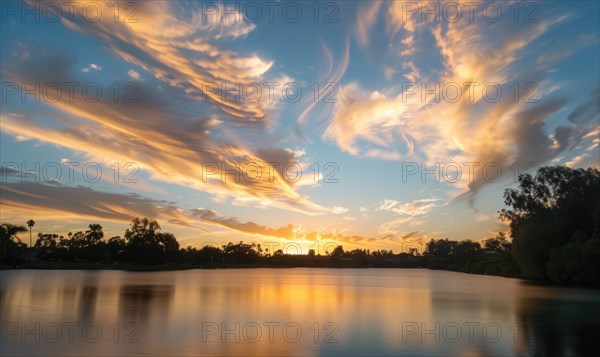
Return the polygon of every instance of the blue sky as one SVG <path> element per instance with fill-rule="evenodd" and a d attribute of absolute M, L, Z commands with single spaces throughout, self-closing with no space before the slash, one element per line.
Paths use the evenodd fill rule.
<path fill-rule="evenodd" d="M 266 3 L 161 1 L 143 2 L 80 2 L 71 9 L 62 2 L 2 2 L 1 80 L 2 221 L 20 223 L 35 218 L 37 231 L 63 233 L 83 229 L 87 223 L 101 222 L 109 234 L 121 234 L 133 216 L 155 217 L 185 245 L 242 240 L 249 241 L 299 242 L 303 247 L 331 241 L 349 247 L 404 250 L 406 244 L 421 243 L 433 238 L 480 239 L 506 229 L 495 213 L 503 207 L 502 190 L 513 185 L 516 168 L 525 173 L 527 164 L 600 167 L 599 106 L 600 97 L 599 6 L 596 1 L 556 2 L 432 2 L 372 1 L 273 2 L 272 18 Z M 454 180 L 458 166 L 463 175 Z"/>

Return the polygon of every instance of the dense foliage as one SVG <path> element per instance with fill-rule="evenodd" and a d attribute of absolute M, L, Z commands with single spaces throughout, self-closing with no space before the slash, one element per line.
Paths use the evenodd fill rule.
<path fill-rule="evenodd" d="M 506 189 L 504 196 L 506 205 L 511 208 L 501 210 L 500 216 L 509 222 L 513 243 L 512 256 L 519 266 L 524 277 L 549 278 L 557 282 L 596 283 L 600 282 L 600 172 L 595 169 L 572 169 L 562 166 L 542 167 L 535 176 L 528 174 L 519 176 L 519 187 L 515 189 Z"/>
<path fill-rule="evenodd" d="M 10 259 L 2 258 L 5 264 L 15 265 L 26 261 L 26 252 L 30 253 L 30 259 L 52 262 L 116 263 L 153 265 L 160 264 L 173 264 L 205 267 L 242 266 L 365 267 L 397 267 L 412 268 L 425 267 L 470 272 L 515 276 L 518 272 L 510 259 L 510 244 L 503 233 L 484 241 L 483 247 L 479 242 L 465 241 L 433 240 L 428 243 L 423 255 L 416 248 L 407 253 L 396 253 L 386 250 L 355 249 L 350 251 L 345 251 L 342 245 L 323 255 L 319 255 L 312 249 L 306 254 L 287 254 L 281 249 L 270 252 L 259 244 L 242 242 L 225 244 L 220 247 L 212 246 L 180 248 L 173 234 L 162 232 L 159 223 L 153 220 L 135 218 L 125 233 L 123 239 L 119 236 L 104 239 L 103 227 L 98 224 L 90 224 L 87 230 L 69 234 L 65 237 L 55 234 L 39 233 L 33 249 L 28 251 L 24 244 L 19 245 L 22 254 L 16 255 L 17 247 L 11 250 L 10 256 L 20 258 Z M 13 234 L 27 231 L 24 227 L 12 226 Z"/>

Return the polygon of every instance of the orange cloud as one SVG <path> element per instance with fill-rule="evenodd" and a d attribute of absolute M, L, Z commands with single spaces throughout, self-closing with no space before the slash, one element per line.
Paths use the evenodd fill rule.
<path fill-rule="evenodd" d="M 489 24 L 479 19 L 472 21 L 434 21 L 434 16 L 423 16 L 418 8 L 436 4 L 412 3 L 417 9 L 407 9 L 411 4 L 403 2 L 390 2 L 383 5 L 387 11 L 386 24 L 392 62 L 402 64 L 401 71 L 410 82 L 392 83 L 383 91 L 365 91 L 359 83 L 353 82 L 342 86 L 339 101 L 323 134 L 324 139 L 333 142 L 342 150 L 355 156 L 372 157 L 387 160 L 406 160 L 430 163 L 478 163 L 480 170 L 475 170 L 472 180 L 461 180 L 450 184 L 466 194 L 459 197 L 468 199 L 471 204 L 477 192 L 491 181 L 485 178 L 480 167 L 486 164 L 496 164 L 506 173 L 515 162 L 525 165 L 530 162 L 542 165 L 570 147 L 571 143 L 578 142 L 590 129 L 590 119 L 597 113 L 597 91 L 592 94 L 593 99 L 576 109 L 570 116 L 573 122 L 582 125 L 557 127 L 550 133 L 544 122 L 566 106 L 566 99 L 550 96 L 554 90 L 546 86 L 556 86 L 543 81 L 547 74 L 545 66 L 533 67 L 520 62 L 528 46 L 541 36 L 564 22 L 568 15 L 553 17 L 529 25 L 524 32 L 511 21 L 496 23 L 496 32 L 484 31 Z M 443 70 L 428 74 L 412 59 L 416 46 L 442 57 Z M 516 100 L 510 87 L 516 80 L 521 89 L 530 82 L 538 85 L 539 93 L 547 93 L 538 103 L 527 103 L 522 96 Z M 357 35 L 360 43 L 367 43 L 368 29 L 373 13 L 368 11 L 359 13 Z M 497 100 L 491 95 L 498 86 L 503 90 L 503 95 Z M 431 36 L 434 40 L 434 47 L 428 47 Z M 458 90 L 459 96 L 453 98 L 454 90 Z M 425 94 L 427 90 L 433 90 L 435 94 Z M 574 162 L 583 160 L 584 155 Z M 483 89 L 493 87 L 489 92 Z"/>
<path fill-rule="evenodd" d="M 92 102 L 79 90 L 70 95 L 62 95 L 55 101 L 46 100 L 46 104 L 68 114 L 52 118 L 57 122 L 47 121 L 48 126 L 42 126 L 21 114 L 1 114 L 3 131 L 16 137 L 24 137 L 54 144 L 87 154 L 91 158 L 101 162 L 116 161 L 137 163 L 140 168 L 151 173 L 152 178 L 208 192 L 216 196 L 243 198 L 250 202 L 311 214 L 327 213 L 329 209 L 315 203 L 295 191 L 297 186 L 307 184 L 306 177 L 296 177 L 305 165 L 298 156 L 301 152 L 275 148 L 253 149 L 213 138 L 224 123 L 216 115 L 196 116 L 192 111 L 180 109 L 165 97 L 177 98 L 175 94 L 167 94 L 147 83 L 138 83 L 139 89 L 137 101 L 129 103 L 115 102 L 108 95 Z M 44 89 L 47 83 L 82 82 L 70 74 L 72 65 L 67 58 L 49 53 L 23 61 L 19 65 L 7 66 L 4 71 L 13 81 L 35 89 L 40 97 L 46 99 L 47 94 Z"/>
<path fill-rule="evenodd" d="M 217 2 L 209 15 L 201 10 L 201 4 L 190 3 L 185 7 L 178 6 L 178 2 L 160 1 L 149 1 L 135 2 L 135 15 L 127 11 L 114 12 L 112 3 L 89 0 L 69 3 L 65 2 L 55 4 L 61 6 L 62 12 L 75 14 L 74 22 L 64 17 L 63 24 L 72 29 L 96 37 L 104 42 L 113 52 L 125 60 L 138 66 L 169 85 L 183 90 L 200 101 L 207 98 L 220 109 L 229 115 L 251 121 L 263 121 L 267 119 L 267 113 L 274 105 L 267 96 L 261 96 L 257 102 L 236 99 L 225 93 L 238 85 L 242 87 L 265 80 L 265 75 L 273 66 L 273 61 L 265 60 L 254 54 L 243 56 L 231 50 L 224 49 L 219 46 L 219 40 L 249 35 L 257 25 L 245 21 L 241 14 L 234 14 L 228 9 L 228 16 L 223 16 L 223 4 Z M 99 13 L 112 15 L 102 16 L 96 21 L 89 21 L 78 17 L 91 2 Z"/>

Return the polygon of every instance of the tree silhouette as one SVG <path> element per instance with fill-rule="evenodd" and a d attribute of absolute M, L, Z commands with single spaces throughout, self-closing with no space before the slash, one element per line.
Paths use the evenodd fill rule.
<path fill-rule="evenodd" d="M 91 224 L 87 227 L 90 229 L 86 231 L 85 236 L 86 239 L 89 245 L 95 245 L 99 243 L 104 236 L 103 229 L 103 227 L 99 224 Z"/>
<path fill-rule="evenodd" d="M 341 246 L 336 246 L 333 251 L 332 250 L 331 256 L 335 258 L 341 258 L 344 254 L 344 250 L 342 246 L 340 245 Z"/>
<path fill-rule="evenodd" d="M 0 242 L 1 252 L 0 256 L 1 260 L 0 264 L 8 264 L 6 263 L 16 264 L 21 252 L 23 244 L 20 239 L 16 235 L 19 233 L 27 232 L 27 229 L 23 226 L 14 225 L 9 223 L 3 223 L 0 227 Z"/>
<path fill-rule="evenodd" d="M 119 236 L 114 236 L 109 239 L 106 245 L 109 252 L 111 256 L 112 260 L 117 261 L 121 260 L 123 257 L 124 252 L 126 248 L 126 244 L 127 244 L 126 240 L 122 238 Z"/>
<path fill-rule="evenodd" d="M 512 247 L 512 243 L 508 240 L 505 232 L 499 232 L 496 236 L 488 238 L 483 241 L 483 248 L 488 251 L 491 251 L 503 254 L 511 254 Z"/>
<path fill-rule="evenodd" d="M 562 166 L 541 167 L 534 177 L 529 174 L 519 175 L 519 187 L 515 189 L 507 189 L 504 194 L 505 204 L 511 208 L 499 211 L 501 219 L 509 221 L 513 243 L 513 259 L 518 263 L 522 273 L 527 277 L 546 278 L 562 282 L 597 283 L 600 279 L 600 238 L 598 232 L 600 228 L 600 172 L 596 169 L 573 169 Z"/>
<path fill-rule="evenodd" d="M 26 223 L 29 228 L 30 236 L 30 242 L 29 246 L 32 247 L 32 228 L 35 224 L 35 221 L 31 219 L 26 222 Z"/>
<path fill-rule="evenodd" d="M 179 244 L 174 236 L 170 233 L 166 233 L 160 232 L 161 228 L 157 221 L 146 218 L 140 219 L 135 217 L 132 221 L 124 236 L 127 243 L 125 254 L 127 258 L 133 261 L 150 263 L 154 264 L 177 260 L 179 251 Z"/>

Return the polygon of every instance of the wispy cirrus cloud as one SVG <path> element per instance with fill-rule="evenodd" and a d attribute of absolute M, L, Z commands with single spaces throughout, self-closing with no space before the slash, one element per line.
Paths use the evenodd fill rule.
<path fill-rule="evenodd" d="M 13 81 L 34 88 L 45 104 L 61 113 L 39 121 L 39 116 L 6 112 L 2 113 L 3 131 L 17 138 L 32 139 L 68 148 L 94 159 L 106 159 L 136 162 L 142 170 L 147 170 L 152 178 L 208 192 L 220 199 L 231 197 L 258 205 L 282 208 L 310 214 L 327 213 L 329 209 L 314 202 L 297 192 L 298 187 L 309 184 L 304 176 L 300 180 L 288 179 L 288 168 L 305 167 L 298 154 L 285 148 L 277 148 L 264 140 L 239 140 L 246 130 L 266 134 L 267 111 L 275 105 L 266 95 L 258 101 L 235 100 L 217 91 L 205 90 L 205 83 L 242 85 L 263 80 L 274 62 L 261 59 L 255 52 L 247 57 L 225 48 L 226 41 L 245 36 L 253 31 L 257 25 L 246 22 L 241 14 L 232 14 L 229 8 L 223 17 L 223 4 L 216 3 L 211 16 L 204 13 L 198 4 L 156 1 L 136 3 L 135 21 L 105 15 L 95 22 L 76 18 L 86 3 L 74 3 L 75 9 L 62 9 L 75 14 L 75 21 L 63 18 L 63 24 L 69 28 L 97 38 L 122 59 L 137 66 L 158 80 L 141 80 L 141 73 L 129 69 L 128 76 L 135 81 L 134 100 L 128 101 L 124 94 L 114 100 L 108 94 L 92 102 L 80 91 L 48 101 L 43 88 L 49 83 L 88 83 L 75 72 L 77 60 L 51 50 L 42 49 L 34 56 L 3 66 L 2 75 Z M 93 3 L 105 13 L 111 13 L 108 3 Z M 202 98 L 208 98 L 217 112 L 207 106 Z M 258 166 L 260 172 L 251 171 Z"/>
<path fill-rule="evenodd" d="M 378 12 L 385 13 L 387 38 L 390 43 L 388 60 L 401 66 L 397 72 L 408 80 L 395 85 L 393 80 L 383 91 L 363 89 L 363 85 L 355 81 L 341 86 L 341 99 L 332 112 L 329 123 L 323 134 L 323 139 L 335 143 L 341 150 L 354 156 L 376 158 L 387 160 L 407 160 L 433 163 L 474 162 L 484 165 L 490 163 L 497 165 L 505 172 L 516 162 L 542 165 L 568 150 L 592 128 L 587 120 L 597 115 L 597 94 L 592 93 L 593 100 L 583 103 L 570 115 L 572 122 L 582 125 L 548 125 L 549 120 L 568 108 L 569 98 L 554 92 L 560 89 L 550 79 L 547 62 L 532 67 L 536 54 L 531 47 L 540 46 L 539 39 L 571 20 L 572 16 L 568 13 L 549 14 L 535 23 L 514 23 L 511 19 L 495 23 L 496 32 L 484 31 L 491 24 L 478 17 L 473 20 L 441 21 L 435 16 L 423 16 L 423 3 L 414 3 L 416 9 L 408 9 L 409 3 L 391 2 L 371 6 L 367 11 L 359 12 L 356 35 L 359 43 L 366 47 L 373 18 Z M 462 180 L 452 184 L 463 190 L 461 197 L 472 203 L 478 191 L 490 182 L 481 170 L 476 170 L 474 178 L 469 182 Z M 417 49 L 440 58 L 441 69 L 420 66 L 415 59 Z M 515 99 L 511 89 L 516 84 L 522 90 L 530 82 L 543 97 L 529 102 L 527 95 Z M 486 86 L 493 86 L 504 92 L 500 98 L 491 100 L 486 91 L 481 89 Z M 459 95 L 454 97 L 443 89 L 451 86 L 459 89 Z M 567 58 L 554 56 L 556 62 Z M 479 11 L 482 4 L 477 4 L 475 12 Z M 552 90 L 542 86 L 553 86 Z M 546 51 L 560 51 L 555 48 Z"/>
<path fill-rule="evenodd" d="M 182 98 L 178 91 L 167 92 L 145 81 L 137 84 L 137 96 L 135 101 L 129 102 L 115 101 L 107 95 L 91 102 L 81 91 L 75 91 L 72 96 L 62 95 L 55 101 L 45 101 L 47 105 L 65 114 L 52 117 L 42 122 L 24 114 L 2 113 L 2 131 L 16 137 L 25 136 L 30 139 L 65 147 L 84 154 L 93 159 L 101 161 L 107 158 L 123 162 L 136 162 L 142 170 L 147 170 L 154 179 L 182 185 L 223 197 L 244 197 L 248 200 L 267 204 L 271 206 L 313 214 L 325 213 L 329 210 L 296 192 L 296 185 L 301 182 L 290 178 L 287 171 L 303 164 L 298 156 L 300 152 L 272 147 L 253 148 L 249 142 L 234 144 L 217 136 L 228 131 L 220 117 L 214 114 L 199 114 L 188 108 L 181 108 L 175 103 Z M 74 61 L 58 54 L 47 52 L 4 68 L 2 73 L 12 80 L 35 89 L 39 97 L 44 98 L 47 93 L 43 90 L 47 83 L 86 82 L 74 75 Z M 258 166 L 260 172 L 251 171 Z"/>
<path fill-rule="evenodd" d="M 99 219 L 113 222 L 126 223 L 137 217 L 146 217 L 164 220 L 170 223 L 209 232 L 205 229 L 192 225 L 188 215 L 173 202 L 148 198 L 135 193 L 122 194 L 104 192 L 81 186 L 74 187 L 58 185 L 50 185 L 34 183 L 4 183 L 0 184 L 3 215 L 12 215 L 29 216 L 34 211 L 36 218 L 49 220 L 74 218 L 81 219 Z"/>
<path fill-rule="evenodd" d="M 428 213 L 431 209 L 438 206 L 437 202 L 441 201 L 441 199 L 436 197 L 431 197 L 427 198 L 417 199 L 410 202 L 403 203 L 399 200 L 387 199 L 380 201 L 375 211 L 391 211 L 400 214 L 408 215 L 412 216 L 424 214 Z"/>
<path fill-rule="evenodd" d="M 350 210 L 349 209 L 344 207 L 338 206 L 333 206 L 331 209 L 331 213 L 332 213 L 337 215 L 346 213 Z"/>
<path fill-rule="evenodd" d="M 275 229 L 252 222 L 240 222 L 237 218 L 233 217 L 226 218 L 218 215 L 216 211 L 201 208 L 191 210 L 191 215 L 196 218 L 204 222 L 221 226 L 237 231 L 248 234 L 254 234 L 268 237 L 272 237 L 288 239 L 293 239 L 296 235 L 295 229 L 293 224 L 289 224 Z"/>
<path fill-rule="evenodd" d="M 223 3 L 214 3 L 209 15 L 207 9 L 203 9 L 201 4 L 164 1 L 140 1 L 135 3 L 136 10 L 134 19 L 130 19 L 131 14 L 125 11 L 115 13 L 116 18 L 112 16 L 102 16 L 96 21 L 88 21 L 80 17 L 88 2 L 57 3 L 63 12 L 74 14 L 74 21 L 63 17 L 63 24 L 72 29 L 100 39 L 110 50 L 123 59 L 142 68 L 157 78 L 171 86 L 179 88 L 200 102 L 207 99 L 218 108 L 229 115 L 248 121 L 266 122 L 267 112 L 275 105 L 265 95 L 256 101 L 236 100 L 229 91 L 236 88 L 265 80 L 267 72 L 272 68 L 274 62 L 262 58 L 255 53 L 244 55 L 224 47 L 223 40 L 234 39 L 248 35 L 256 28 L 255 24 L 247 22 L 242 14 L 233 12 L 229 8 L 225 17 Z M 112 14 L 111 3 L 90 1 L 101 13 Z"/>
<path fill-rule="evenodd" d="M 369 40 L 370 31 L 375 24 L 377 20 L 378 15 L 383 3 L 382 1 L 373 1 L 364 4 L 358 9 L 358 13 L 362 15 L 358 17 L 355 31 L 359 44 L 363 47 L 367 47 Z"/>
<path fill-rule="evenodd" d="M 378 211 L 382 211 L 389 210 L 393 208 L 399 204 L 400 202 L 396 200 L 386 199 L 385 199 L 379 203 L 379 205 L 376 210 Z"/>

